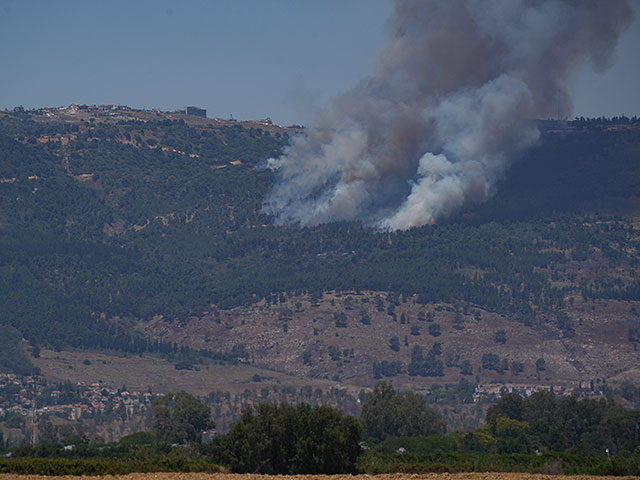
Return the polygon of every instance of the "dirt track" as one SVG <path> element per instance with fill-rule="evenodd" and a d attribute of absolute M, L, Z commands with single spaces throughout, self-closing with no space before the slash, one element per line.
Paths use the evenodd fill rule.
<path fill-rule="evenodd" d="M 136 473 L 126 475 L 88 476 L 84 477 L 74 476 L 63 476 L 54 478 L 76 480 L 82 478 L 97 480 L 103 479 L 108 480 L 122 479 L 127 480 L 285 480 L 289 479 L 294 480 L 530 480 L 556 480 L 564 478 L 571 480 L 593 480 L 620 479 L 620 477 L 604 477 L 581 475 L 567 477 L 560 475 L 532 474 L 520 473 L 465 473 L 451 474 L 447 473 L 431 474 L 413 474 L 349 475 L 336 475 L 332 476 L 320 475 L 300 475 L 294 476 L 276 475 L 272 476 L 264 475 L 207 474 L 199 473 L 151 473 L 145 474 Z M 0 474 L 0 480 L 44 480 L 52 477 L 29 475 Z M 640 479 L 640 477 L 623 477 L 627 480 Z"/>

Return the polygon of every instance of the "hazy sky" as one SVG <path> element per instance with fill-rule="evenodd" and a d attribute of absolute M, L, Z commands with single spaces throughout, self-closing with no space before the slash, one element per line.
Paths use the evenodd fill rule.
<path fill-rule="evenodd" d="M 311 123 L 315 108 L 327 106 L 335 95 L 349 89 L 372 70 L 385 30 L 385 22 L 393 7 L 392 0 L 125 0 L 96 1 L 92 0 L 0 0 L 0 108 L 58 106 L 74 103 L 116 104 L 167 110 L 193 105 L 206 108 L 209 116 L 257 119 L 269 116 L 278 124 Z M 575 81 L 575 114 L 587 116 L 640 115 L 640 18 L 636 20 L 620 41 L 612 69 L 601 76 L 585 71 Z M 637 13 L 640 17 L 640 0 L 632 0 Z"/>

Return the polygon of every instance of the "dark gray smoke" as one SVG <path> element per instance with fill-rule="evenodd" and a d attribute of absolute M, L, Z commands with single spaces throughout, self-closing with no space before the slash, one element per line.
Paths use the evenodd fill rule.
<path fill-rule="evenodd" d="M 497 180 L 505 173 L 514 154 L 533 145 L 540 136 L 533 119 L 570 115 L 572 105 L 566 84 L 577 67 L 588 61 L 598 72 L 606 68 L 620 34 L 633 20 L 633 11 L 625 0 L 397 0 L 375 73 L 335 101 L 333 109 L 319 115 L 315 126 L 306 137 L 296 137 L 280 158 L 269 160 L 270 167 L 278 170 L 279 180 L 265 201 L 264 211 L 275 216 L 278 223 L 296 222 L 304 226 L 340 220 L 356 220 L 385 229 L 404 229 L 425 224 L 447 215 L 467 201 L 483 201 L 493 194 Z"/>

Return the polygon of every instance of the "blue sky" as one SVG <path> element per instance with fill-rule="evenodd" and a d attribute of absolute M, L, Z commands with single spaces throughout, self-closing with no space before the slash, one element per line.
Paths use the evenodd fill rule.
<path fill-rule="evenodd" d="M 180 0 L 108 0 L 0 0 L 0 108 L 54 106 L 76 103 L 116 104 L 167 110 L 193 105 L 206 107 L 210 116 L 256 119 L 270 116 L 279 124 L 311 123 L 316 108 L 327 106 L 335 95 L 347 90 L 372 71 L 384 33 L 384 25 L 393 8 L 392 0 Z M 619 44 L 613 67 L 602 76 L 582 71 L 574 83 L 576 115 L 640 115 L 640 19 L 636 19 Z M 640 0 L 633 2 L 640 18 Z"/>

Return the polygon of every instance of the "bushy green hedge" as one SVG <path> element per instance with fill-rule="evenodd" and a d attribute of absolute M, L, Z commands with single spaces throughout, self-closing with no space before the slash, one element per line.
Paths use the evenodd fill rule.
<path fill-rule="evenodd" d="M 213 473 L 221 471 L 221 467 L 209 462 L 202 458 L 173 458 L 169 455 L 146 461 L 127 461 L 97 458 L 87 459 L 39 458 L 30 458 L 0 459 L 0 473 L 43 475 L 53 476 L 68 475 L 118 475 L 136 472 L 153 472 L 168 471 L 191 472 L 204 472 Z"/>
<path fill-rule="evenodd" d="M 640 471 L 640 452 L 633 454 L 621 454 L 610 459 L 605 456 L 583 456 L 554 452 L 541 455 L 519 454 L 508 454 L 494 455 L 457 452 L 452 453 L 417 454 L 401 453 L 390 454 L 368 453 L 360 457 L 358 464 L 358 470 L 363 473 L 374 474 L 386 473 L 467 472 L 519 472 L 572 475 L 580 474 L 587 475 L 638 475 Z"/>

